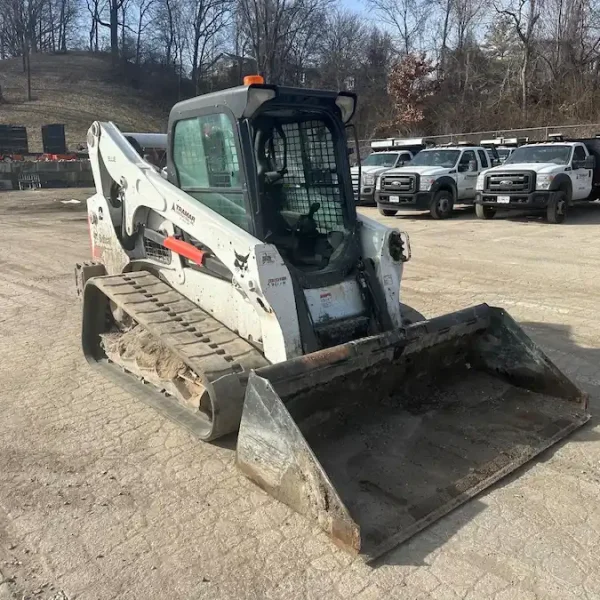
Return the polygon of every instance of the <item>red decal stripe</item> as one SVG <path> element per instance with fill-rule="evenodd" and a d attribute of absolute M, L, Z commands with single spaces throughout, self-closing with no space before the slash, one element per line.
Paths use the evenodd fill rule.
<path fill-rule="evenodd" d="M 202 265 L 204 260 L 205 252 L 197 248 L 191 244 L 182 240 L 177 239 L 171 236 L 167 236 L 163 242 L 164 247 L 169 249 L 176 253 L 193 261 L 198 265 Z"/>

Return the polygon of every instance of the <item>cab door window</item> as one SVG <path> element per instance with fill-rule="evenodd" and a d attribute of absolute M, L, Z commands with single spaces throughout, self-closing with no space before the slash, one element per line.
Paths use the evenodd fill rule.
<path fill-rule="evenodd" d="M 179 187 L 197 200 L 238 226 L 248 231 L 250 224 L 245 204 L 240 171 L 240 164 L 235 141 L 235 130 L 232 122 L 223 112 L 186 119 L 176 122 L 173 139 L 173 159 L 176 170 Z"/>
<path fill-rule="evenodd" d="M 573 157 L 572 161 L 574 169 L 583 168 L 583 164 L 586 158 L 585 152 L 582 146 L 576 146 L 574 149 Z"/>
<path fill-rule="evenodd" d="M 481 164 L 481 168 L 486 170 L 489 166 L 487 155 L 487 154 L 484 150 L 480 149 L 477 151 Z"/>
<path fill-rule="evenodd" d="M 470 171 L 471 163 L 475 162 L 475 171 L 477 171 L 477 162 L 474 151 L 468 150 L 469 151 L 464 151 L 460 159 L 458 167 L 458 172 L 466 172 Z"/>

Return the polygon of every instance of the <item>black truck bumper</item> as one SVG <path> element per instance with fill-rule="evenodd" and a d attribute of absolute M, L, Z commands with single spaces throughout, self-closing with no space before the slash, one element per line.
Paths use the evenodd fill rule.
<path fill-rule="evenodd" d="M 374 185 L 369 187 L 365 187 L 361 189 L 360 194 L 357 199 L 357 205 L 370 206 L 376 205 Z"/>
<path fill-rule="evenodd" d="M 375 199 L 379 208 L 395 210 L 406 209 L 429 210 L 433 195 L 429 192 L 421 192 L 410 194 L 391 194 L 388 192 L 383 192 L 375 191 Z M 398 198 L 398 201 L 392 201 L 391 198 Z"/>
<path fill-rule="evenodd" d="M 475 200 L 475 204 L 480 204 L 484 206 L 493 207 L 500 210 L 521 209 L 546 209 L 552 192 L 548 191 L 535 191 L 530 193 L 508 194 L 491 194 L 484 192 L 478 192 Z M 499 198 L 509 198 L 509 202 L 498 201 Z"/>

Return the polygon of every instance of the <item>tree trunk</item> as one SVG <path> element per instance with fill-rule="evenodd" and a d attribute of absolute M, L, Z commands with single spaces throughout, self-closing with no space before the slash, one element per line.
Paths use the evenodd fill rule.
<path fill-rule="evenodd" d="M 138 28 L 137 32 L 136 45 L 135 64 L 139 66 L 140 58 L 141 36 L 142 26 L 142 22 L 143 14 L 144 13 L 140 12 L 138 23 Z"/>
<path fill-rule="evenodd" d="M 199 35 L 195 27 L 194 29 L 194 43 L 193 47 L 192 70 L 192 83 L 196 94 L 199 94 L 199 87 L 198 66 L 199 44 Z"/>
<path fill-rule="evenodd" d="M 442 33 L 440 56 L 439 73 L 442 77 L 445 69 L 445 67 L 449 27 L 450 14 L 451 10 L 451 0 L 447 0 L 446 4 L 444 21 Z"/>
<path fill-rule="evenodd" d="M 99 34 L 98 25 L 99 17 L 98 4 L 96 1 L 95 8 L 95 17 L 96 23 L 94 35 L 94 52 L 98 53 L 99 49 Z"/>
<path fill-rule="evenodd" d="M 52 6 L 52 2 L 47 3 L 49 7 L 50 29 L 50 38 L 51 50 L 54 54 L 56 51 L 55 25 L 54 21 Z M 59 36 L 61 30 L 60 28 L 62 24 L 63 20 L 61 19 L 59 23 Z"/>
<path fill-rule="evenodd" d="M 31 74 L 30 55 L 30 51 L 28 47 L 27 50 L 26 56 L 27 76 L 27 89 L 28 101 L 32 101 L 31 82 Z"/>
<path fill-rule="evenodd" d="M 119 55 L 118 14 L 119 6 L 117 0 L 110 0 L 110 30 L 111 52 L 113 66 L 117 64 Z"/>
<path fill-rule="evenodd" d="M 522 112 L 522 116 L 524 123 L 527 116 L 527 78 L 529 62 L 529 51 L 526 47 L 524 54 L 521 70 L 521 91 L 522 99 L 521 97 L 522 104 L 521 108 Z"/>
<path fill-rule="evenodd" d="M 121 51 L 124 62 L 125 60 L 125 9 L 125 5 L 123 4 L 121 8 L 122 15 L 121 34 Z"/>
<path fill-rule="evenodd" d="M 66 53 L 66 29 L 65 16 L 66 0 L 61 0 L 60 21 L 61 25 L 60 29 L 59 44 L 59 49 L 61 53 Z"/>

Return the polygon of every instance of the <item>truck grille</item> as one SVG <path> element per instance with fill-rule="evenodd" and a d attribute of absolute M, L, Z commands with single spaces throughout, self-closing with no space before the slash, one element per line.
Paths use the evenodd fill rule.
<path fill-rule="evenodd" d="M 416 192 L 417 188 L 416 175 L 388 175 L 382 177 L 381 190 L 391 193 L 397 192 L 398 193 L 411 193 Z"/>
<path fill-rule="evenodd" d="M 359 174 L 354 172 L 351 176 L 353 190 L 356 196 L 357 195 L 358 197 L 359 191 Z"/>
<path fill-rule="evenodd" d="M 531 191 L 533 187 L 533 175 L 528 173 L 495 173 L 487 176 L 485 183 L 485 191 L 493 193 L 524 193 Z"/>

